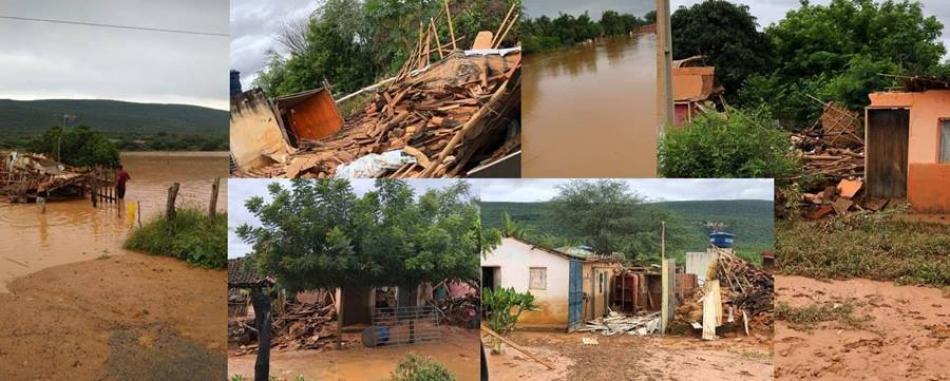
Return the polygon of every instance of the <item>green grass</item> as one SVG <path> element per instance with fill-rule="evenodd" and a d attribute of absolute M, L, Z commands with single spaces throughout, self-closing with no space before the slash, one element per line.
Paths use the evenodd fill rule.
<path fill-rule="evenodd" d="M 206 213 L 196 209 L 179 209 L 176 218 L 171 221 L 165 220 L 163 216 L 154 219 L 142 227 L 134 230 L 125 243 L 124 248 L 143 252 L 154 255 L 168 256 L 184 260 L 191 264 L 204 267 L 222 269 L 227 266 L 227 214 L 217 214 L 213 221 L 209 221 Z"/>
<path fill-rule="evenodd" d="M 836 321 L 838 328 L 847 329 L 861 329 L 864 323 L 872 319 L 870 316 L 859 318 L 854 316 L 855 308 L 854 300 L 843 301 L 818 303 L 802 307 L 792 307 L 785 303 L 779 303 L 775 310 L 775 319 L 779 321 L 786 321 L 792 329 L 809 331 L 815 328 L 817 324 L 827 321 Z"/>
<path fill-rule="evenodd" d="M 909 221 L 887 212 L 874 214 L 854 213 L 849 216 L 816 222 L 797 220 L 781 221 L 776 224 L 776 266 L 781 273 L 823 279 L 862 278 L 885 281 L 894 281 L 904 284 L 919 284 L 941 287 L 950 286 L 950 225 Z"/>

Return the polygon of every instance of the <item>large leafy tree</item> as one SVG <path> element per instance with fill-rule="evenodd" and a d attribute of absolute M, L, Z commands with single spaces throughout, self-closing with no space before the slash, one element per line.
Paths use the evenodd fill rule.
<path fill-rule="evenodd" d="M 480 224 L 479 210 L 470 197 L 468 185 L 461 182 L 441 190 L 433 190 L 417 197 L 407 182 L 378 179 L 374 190 L 358 197 L 347 180 L 316 181 L 297 179 L 288 189 L 276 183 L 269 185 L 270 202 L 266 202 L 262 197 L 253 197 L 246 202 L 247 209 L 260 220 L 261 226 L 241 225 L 237 230 L 238 236 L 254 246 L 248 260 L 262 272 L 275 275 L 282 286 L 292 291 L 321 288 L 391 286 L 414 287 L 422 282 L 436 282 L 446 279 L 477 280 L 480 254 L 498 243 L 498 233 L 484 231 Z"/>
<path fill-rule="evenodd" d="M 880 74 L 930 74 L 942 69 L 940 61 L 946 51 L 940 40 L 943 26 L 934 16 L 925 16 L 918 1 L 833 0 L 827 5 L 815 5 L 803 0 L 801 7 L 788 13 L 784 19 L 766 29 L 766 34 L 771 44 L 774 58 L 774 67 L 750 79 L 740 97 L 746 105 L 769 105 L 780 119 L 793 121 L 798 125 L 807 125 L 820 114 L 823 105 L 810 97 L 841 102 L 853 109 L 860 109 L 868 104 L 867 93 L 886 89 L 894 84 L 891 79 Z"/>
<path fill-rule="evenodd" d="M 94 166 L 116 166 L 119 162 L 119 152 L 115 144 L 100 132 L 93 130 L 87 126 L 79 126 L 74 128 L 69 128 L 64 132 L 62 127 L 52 127 L 43 134 L 32 139 L 29 145 L 31 151 L 57 158 L 62 163 L 73 166 L 89 167 Z"/>
<path fill-rule="evenodd" d="M 770 50 L 768 41 L 763 33 L 758 31 L 756 18 L 751 15 L 748 6 L 735 4 L 722 0 L 708 0 L 690 7 L 681 7 L 674 12 L 671 17 L 673 52 L 674 59 L 682 59 L 700 55 L 706 56 L 708 64 L 716 66 L 718 80 L 725 88 L 730 97 L 734 96 L 746 78 L 753 74 L 767 71 L 770 65 L 769 56 Z"/>
<path fill-rule="evenodd" d="M 644 199 L 629 188 L 626 182 L 613 180 L 586 181 L 576 180 L 558 187 L 559 193 L 552 201 L 553 216 L 598 254 L 607 255 L 620 251 L 629 259 L 640 257 L 644 259 L 659 258 L 661 223 L 665 220 L 668 228 L 667 247 L 671 250 L 684 247 L 687 234 L 678 219 L 666 210 L 645 204 Z"/>

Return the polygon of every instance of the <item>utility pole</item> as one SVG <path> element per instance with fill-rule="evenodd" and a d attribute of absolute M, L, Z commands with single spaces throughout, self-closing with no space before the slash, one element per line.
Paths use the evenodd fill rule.
<path fill-rule="evenodd" d="M 669 0 L 656 0 L 657 58 L 657 100 L 658 130 L 660 137 L 664 134 L 667 126 L 672 126 L 674 118 L 673 89 L 671 69 L 672 65 L 672 44 L 671 17 Z"/>
<path fill-rule="evenodd" d="M 661 221 L 661 259 L 665 261 L 665 221 Z"/>

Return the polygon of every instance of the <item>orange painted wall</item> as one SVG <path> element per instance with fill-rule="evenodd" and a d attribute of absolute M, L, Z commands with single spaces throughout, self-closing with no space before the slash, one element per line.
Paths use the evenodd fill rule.
<path fill-rule="evenodd" d="M 299 139 L 317 140 L 335 133 L 339 131 L 343 125 L 343 121 L 337 110 L 331 95 L 326 91 L 321 91 L 292 108 L 291 123 L 291 127 L 295 135 Z"/>
<path fill-rule="evenodd" d="M 907 193 L 909 202 L 915 211 L 931 213 L 950 213 L 950 164 L 938 164 L 939 156 L 939 130 L 942 120 L 950 120 L 950 90 L 933 90 L 920 93 L 873 93 L 869 95 L 872 108 L 905 107 L 910 109 L 910 122 L 908 163 L 909 161 Z"/>
<path fill-rule="evenodd" d="M 950 164 L 931 164 L 911 163 L 909 167 L 908 180 L 908 200 L 916 211 L 928 213 L 950 213 Z"/>
<path fill-rule="evenodd" d="M 910 121 L 909 152 L 908 163 L 937 163 L 939 146 L 939 127 L 941 120 L 950 119 L 950 90 L 933 90 L 920 93 L 873 93 L 869 95 L 872 108 L 901 107 L 910 108 Z"/>

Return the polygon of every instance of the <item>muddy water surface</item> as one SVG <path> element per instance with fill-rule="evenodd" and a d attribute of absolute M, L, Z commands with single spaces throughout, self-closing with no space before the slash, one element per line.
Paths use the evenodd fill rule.
<path fill-rule="evenodd" d="M 43 214 L 35 204 L 0 204 L 0 242 L 4 242 L 0 247 L 0 293 L 7 292 L 7 285 L 15 279 L 53 266 L 98 258 L 104 256 L 126 253 L 121 247 L 131 223 L 126 212 L 119 213 L 115 205 L 93 208 L 89 200 L 49 201 Z M 136 153 L 122 154 L 122 162 L 132 178 L 127 185 L 126 203 L 141 203 L 143 222 L 163 212 L 168 188 L 174 182 L 181 183 L 178 205 L 193 205 L 206 209 L 210 198 L 211 184 L 216 176 L 222 176 L 218 205 L 221 210 L 226 209 L 226 181 L 228 161 L 226 153 Z"/>
<path fill-rule="evenodd" d="M 529 177 L 656 177 L 656 37 L 652 34 L 633 38 L 621 37 L 606 39 L 591 45 L 565 49 L 554 52 L 527 56 L 523 73 L 523 176 Z"/>

